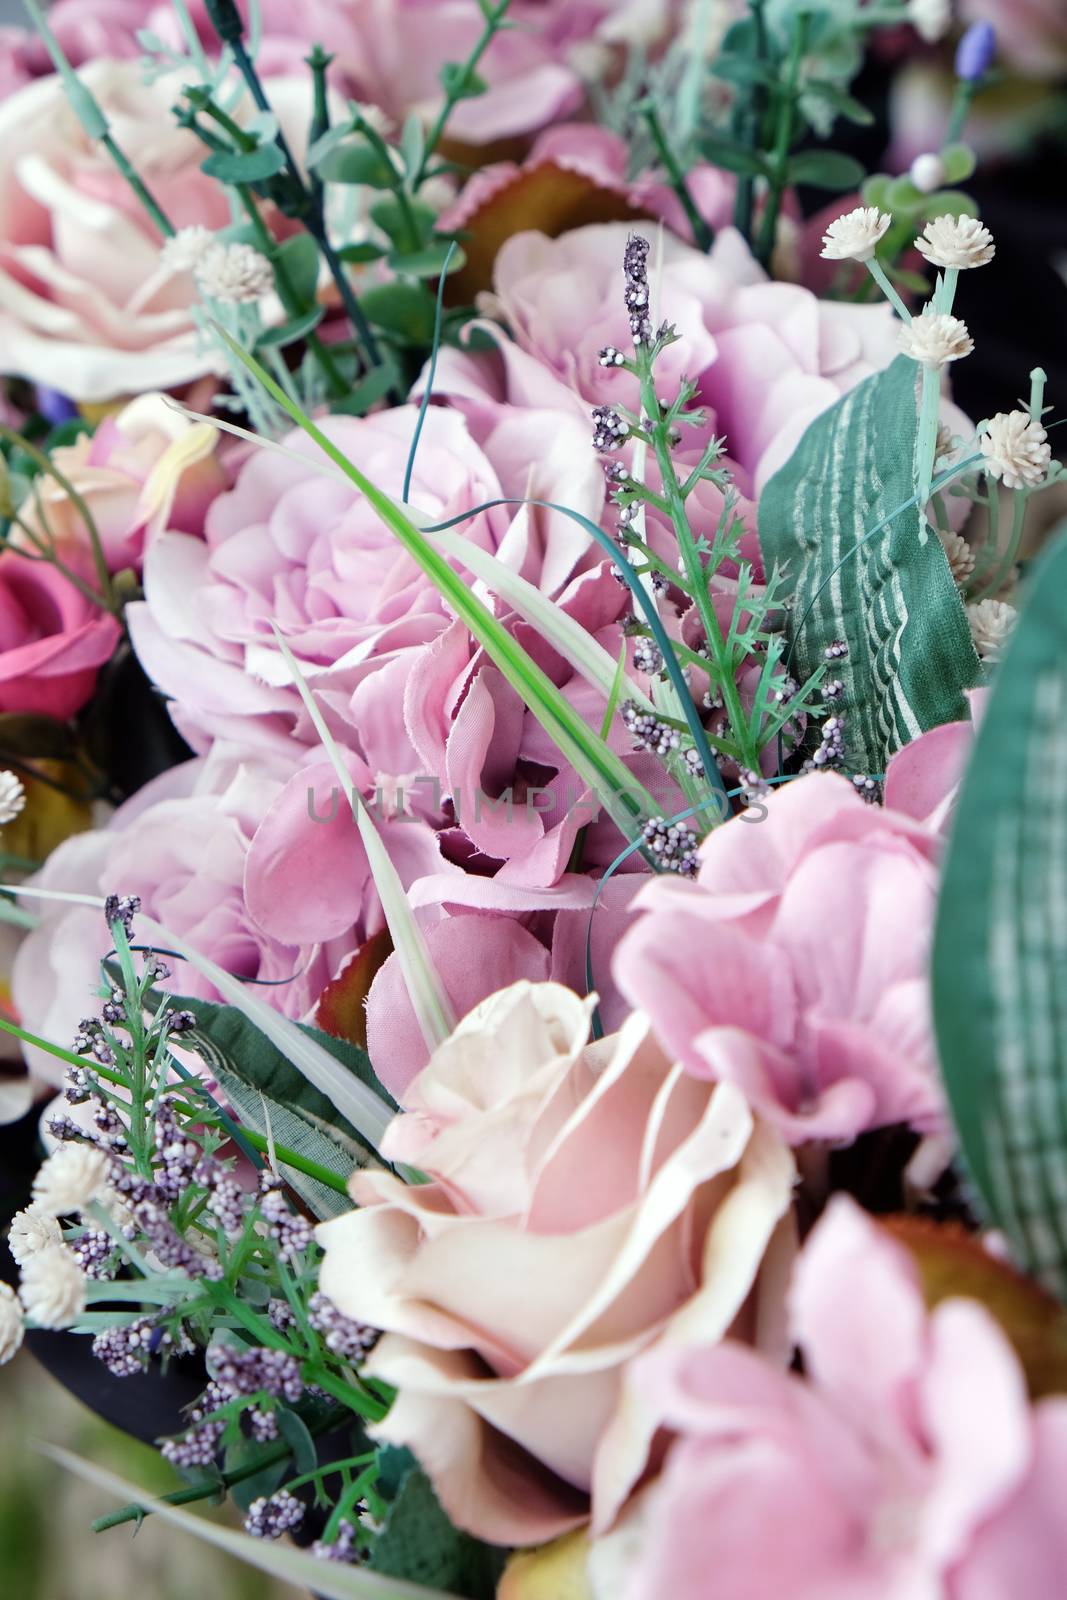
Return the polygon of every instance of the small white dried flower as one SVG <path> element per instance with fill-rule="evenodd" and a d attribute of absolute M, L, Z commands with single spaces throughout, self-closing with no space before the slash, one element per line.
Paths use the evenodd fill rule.
<path fill-rule="evenodd" d="M 974 345 L 965 323 L 954 316 L 928 311 L 904 325 L 899 333 L 899 346 L 903 353 L 927 366 L 939 369 L 948 363 L 965 357 L 972 352 Z"/>
<path fill-rule="evenodd" d="M 852 260 L 863 262 L 871 259 L 874 255 L 876 247 L 891 225 L 892 216 L 875 207 L 859 207 L 829 223 L 824 236 L 821 257 L 830 260 Z"/>
<path fill-rule="evenodd" d="M 931 219 L 916 240 L 916 248 L 934 266 L 944 269 L 968 269 L 987 264 L 996 253 L 992 234 L 976 217 L 946 215 Z"/>
<path fill-rule="evenodd" d="M 955 454 L 957 448 L 952 431 L 943 421 L 939 421 L 937 431 L 935 445 L 935 461 L 947 458 Z"/>
<path fill-rule="evenodd" d="M 47 1159 L 38 1172 L 33 1185 L 34 1204 L 37 1208 L 54 1216 L 70 1215 L 87 1207 L 105 1190 L 109 1167 L 108 1159 L 102 1151 L 86 1144 L 72 1143 L 62 1145 Z"/>
<path fill-rule="evenodd" d="M 26 802 L 25 790 L 21 781 L 15 773 L 6 770 L 0 772 L 0 827 L 15 819 L 22 811 Z"/>
<path fill-rule="evenodd" d="M 37 1326 L 48 1329 L 59 1329 L 70 1325 L 83 1312 L 86 1302 L 86 1278 L 71 1251 L 64 1245 L 53 1245 L 31 1258 L 23 1270 L 20 1288 L 20 1297 L 27 1316 Z"/>
<path fill-rule="evenodd" d="M 19 1267 L 24 1267 L 32 1256 L 51 1246 L 62 1242 L 62 1231 L 56 1218 L 48 1212 L 33 1205 L 16 1213 L 11 1222 L 8 1235 L 8 1246 L 12 1256 Z"/>
<path fill-rule="evenodd" d="M 253 303 L 265 297 L 274 289 L 273 271 L 267 258 L 250 246 L 238 243 L 226 245 L 217 244 L 201 256 L 194 268 L 195 281 L 204 297 L 226 304 L 242 304 Z"/>
<path fill-rule="evenodd" d="M 943 185 L 946 179 L 945 167 L 941 156 L 935 153 L 922 153 L 914 159 L 909 170 L 909 177 L 914 186 L 922 193 L 932 193 Z"/>
<path fill-rule="evenodd" d="M 6 1283 L 0 1283 L 0 1365 L 8 1363 L 17 1352 L 23 1342 L 23 1313 L 17 1297 L 12 1289 Z"/>
<path fill-rule="evenodd" d="M 951 0 L 908 0 L 907 9 L 908 19 L 923 40 L 929 43 L 935 43 L 946 35 L 952 23 L 952 11 Z"/>
<path fill-rule="evenodd" d="M 970 544 L 960 535 L 951 531 L 943 531 L 939 536 L 945 551 L 952 577 L 958 586 L 962 586 L 973 573 L 975 566 L 975 554 Z"/>
<path fill-rule="evenodd" d="M 1014 410 L 1008 413 L 999 413 L 987 422 L 980 436 L 980 442 L 986 472 L 1010 489 L 1035 486 L 1043 480 L 1049 468 L 1051 453 L 1045 428 L 1024 410 Z"/>
<path fill-rule="evenodd" d="M 171 272 L 193 272 L 208 251 L 216 248 L 215 234 L 203 225 L 194 225 L 179 230 L 164 242 L 160 252 L 161 264 Z"/>
<path fill-rule="evenodd" d="M 1017 615 L 1016 608 L 1007 603 L 993 599 L 986 599 L 966 607 L 968 622 L 975 647 L 981 658 L 994 661 L 1000 654 L 1016 620 Z"/>

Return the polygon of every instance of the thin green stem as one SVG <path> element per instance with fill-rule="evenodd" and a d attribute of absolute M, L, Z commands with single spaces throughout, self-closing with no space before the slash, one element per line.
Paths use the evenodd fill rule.
<path fill-rule="evenodd" d="M 97 603 L 114 612 L 118 609 L 110 573 L 97 526 L 87 502 L 71 481 L 55 464 L 51 457 L 6 424 L 0 424 L 0 436 L 29 457 L 43 474 L 52 477 L 69 498 L 85 527 L 102 598 L 94 597 Z M 71 576 L 66 570 L 65 575 Z"/>
<path fill-rule="evenodd" d="M 412 182 L 412 190 L 417 190 L 425 179 L 427 166 L 436 151 L 455 106 L 465 97 L 481 60 L 492 41 L 501 28 L 510 5 L 510 0 L 499 0 L 496 5 L 483 5 L 484 25 L 482 32 L 466 62 L 451 76 L 446 90 L 445 101 L 427 137 L 420 162 Z"/>
<path fill-rule="evenodd" d="M 661 164 L 666 172 L 670 183 L 683 207 L 692 230 L 696 246 L 705 253 L 710 249 L 714 239 L 714 232 L 699 212 L 688 186 L 685 175 L 665 135 L 654 101 L 646 99 L 639 103 L 637 110 L 644 119 Z"/>
<path fill-rule="evenodd" d="M 738 177 L 735 200 L 734 225 L 751 246 L 754 203 L 754 177 L 749 173 Z M 762 86 L 757 82 L 751 86 L 747 108 L 742 115 L 738 132 L 742 140 L 755 150 L 758 144 L 762 119 L 763 99 Z M 749 0 L 749 8 L 754 27 L 755 47 L 754 54 L 757 65 L 766 62 L 768 43 L 764 10 L 765 0 Z"/>
<path fill-rule="evenodd" d="M 781 203 L 788 182 L 789 160 L 795 128 L 800 70 L 811 20 L 809 12 L 801 11 L 794 22 L 790 54 L 779 105 L 774 147 L 771 158 L 771 176 L 754 252 L 758 260 L 766 267 L 769 263 L 774 246 Z"/>
<path fill-rule="evenodd" d="M 242 1128 L 241 1132 L 244 1139 L 262 1154 L 272 1149 L 279 1163 L 298 1171 L 340 1194 L 348 1195 L 347 1180 L 324 1166 L 275 1141 L 271 1142 L 266 1137 L 247 1128 Z"/>
<path fill-rule="evenodd" d="M 260 213 L 254 194 L 247 185 L 239 184 L 237 190 L 243 207 L 256 234 L 258 247 L 268 260 L 274 271 L 276 287 L 284 308 L 289 316 L 298 316 L 308 309 L 301 301 L 273 237 Z M 331 394 L 337 399 L 347 393 L 348 385 L 332 354 L 313 329 L 307 336 L 307 346 L 319 365 Z"/>
<path fill-rule="evenodd" d="M 891 282 L 882 265 L 875 256 L 864 262 L 871 277 L 879 286 L 904 324 L 909 324 L 912 320 L 910 311 Z"/>

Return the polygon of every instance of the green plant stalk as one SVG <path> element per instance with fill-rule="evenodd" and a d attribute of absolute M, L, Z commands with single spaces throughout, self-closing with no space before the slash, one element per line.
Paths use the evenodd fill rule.
<path fill-rule="evenodd" d="M 754 178 L 750 173 L 738 176 L 735 199 L 734 224 L 751 247 L 754 201 Z M 762 117 L 762 90 L 760 84 L 753 84 L 750 91 L 748 108 L 743 127 L 739 129 L 739 136 L 754 149 L 758 146 Z M 765 0 L 749 0 L 749 8 L 755 27 L 755 56 L 757 63 L 763 63 L 767 56 L 767 39 L 764 9 Z"/>
<path fill-rule="evenodd" d="M 936 444 L 940 410 L 941 374 L 939 369 L 924 364 L 922 370 L 921 397 L 916 442 L 916 480 L 920 526 L 920 541 L 925 543 L 930 525 L 927 513 L 935 464 Z M 958 280 L 958 269 L 948 269 L 939 275 L 932 302 L 934 314 L 951 314 Z"/>
<path fill-rule="evenodd" d="M 995 593 L 1003 584 L 1015 563 L 1022 540 L 1028 503 L 1034 489 L 1023 487 L 1014 491 L 1012 529 L 1004 552 L 991 575 L 973 596 L 975 603 Z M 1031 389 L 1028 410 L 1033 421 L 1040 424 L 1044 408 L 1044 395 L 1047 375 L 1042 367 L 1031 370 Z M 995 512 L 1000 509 L 996 483 L 989 482 L 990 547 L 995 552 L 997 542 Z"/>
<path fill-rule="evenodd" d="M 882 265 L 875 256 L 864 262 L 870 276 L 881 289 L 902 321 L 906 325 L 912 321 L 911 314 L 903 300 L 891 282 Z"/>
<path fill-rule="evenodd" d="M 788 181 L 789 160 L 795 126 L 800 71 L 811 19 L 808 12 L 800 11 L 794 23 L 790 53 L 778 114 L 774 148 L 771 161 L 771 176 L 754 252 L 761 264 L 767 267 L 773 252 L 781 203 Z"/>
<path fill-rule="evenodd" d="M 462 65 L 451 86 L 446 92 L 445 102 L 427 137 L 420 163 L 412 182 L 412 190 L 417 190 L 426 178 L 428 164 L 435 153 L 455 106 L 462 98 L 485 52 L 501 28 L 510 5 L 510 0 L 499 0 L 496 5 L 480 0 L 485 20 L 482 32 L 466 62 Z"/>
<path fill-rule="evenodd" d="M 411 204 L 411 198 L 399 174 L 396 174 L 397 181 L 390 191 L 395 197 L 403 215 L 408 232 L 408 248 L 414 250 L 418 244 L 418 226 Z M 378 132 L 360 115 L 356 116 L 356 130 L 367 142 L 390 171 L 396 173 L 390 148 Z M 443 270 L 442 277 L 448 276 Z"/>
<path fill-rule="evenodd" d="M 758 748 L 749 738 L 748 725 L 735 680 L 734 669 L 708 587 L 708 576 L 692 535 L 685 503 L 672 456 L 668 434 L 656 393 L 649 350 L 639 345 L 635 357 L 643 413 L 648 417 L 652 444 L 661 480 L 661 488 L 682 558 L 690 593 L 695 603 L 712 655 L 705 667 L 711 666 L 715 676 L 715 686 L 722 695 L 731 731 L 742 754 L 743 764 L 750 769 L 758 767 Z M 714 788 L 715 782 L 710 772 L 707 778 Z"/>
<path fill-rule="evenodd" d="M 391 499 L 378 489 L 280 388 L 256 360 L 238 346 L 225 329 L 217 326 L 219 335 L 239 359 L 253 372 L 271 395 L 335 465 L 354 483 L 380 518 L 473 633 L 491 659 L 520 694 L 569 762 L 594 790 L 626 838 L 634 838 L 644 820 L 657 814 L 654 800 L 633 777 L 617 755 L 598 741 L 551 681 L 491 613 L 457 577 L 445 559 Z"/>
<path fill-rule="evenodd" d="M 348 1195 L 347 1182 L 336 1173 L 291 1149 L 247 1128 L 241 1128 L 242 1137 L 259 1152 L 268 1153 L 272 1150 L 279 1163 L 298 1171 L 340 1194 Z"/>
<path fill-rule="evenodd" d="M 713 231 L 699 212 L 688 186 L 685 175 L 668 142 L 654 103 L 650 98 L 640 102 L 637 109 L 645 122 L 660 162 L 667 174 L 670 184 L 682 205 L 693 232 L 694 241 L 698 249 L 706 253 L 710 249 L 714 239 Z"/>

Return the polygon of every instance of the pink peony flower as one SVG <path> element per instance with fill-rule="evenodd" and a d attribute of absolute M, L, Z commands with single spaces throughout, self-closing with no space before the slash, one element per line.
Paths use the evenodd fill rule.
<path fill-rule="evenodd" d="M 200 536 L 208 504 L 226 484 L 225 472 L 214 454 L 218 433 L 206 424 L 191 424 L 159 395 L 140 396 L 116 415 L 105 418 L 92 436 L 82 434 L 72 445 L 55 448 L 51 455 L 56 465 L 87 503 L 111 572 L 141 565 L 146 540 L 170 528 Z M 41 500 L 48 527 L 57 541 L 89 553 L 88 535 L 77 509 L 57 479 L 44 478 L 41 485 Z M 39 526 L 32 499 L 22 513 L 30 526 Z"/>
<path fill-rule="evenodd" d="M 665 234 L 661 274 L 650 256 L 650 276 L 656 284 L 657 314 L 675 324 L 681 339 L 664 352 L 660 367 L 665 390 L 672 391 L 684 373 L 699 384 L 696 402 L 708 411 L 707 430 L 686 440 L 680 459 L 699 449 L 708 433 L 724 436 L 741 495 L 751 498 L 788 458 L 810 421 L 869 373 L 887 364 L 896 353 L 889 307 L 822 303 L 803 287 L 769 281 L 735 230 L 724 229 L 707 256 Z M 636 403 L 634 379 L 599 365 L 598 352 L 608 344 L 625 350 L 631 339 L 622 294 L 621 262 L 628 229 L 624 223 L 578 228 L 554 240 L 537 233 L 517 234 L 505 242 L 497 258 L 494 281 L 495 303 L 515 338 L 507 341 L 491 323 L 484 326 L 499 341 L 496 353 L 442 352 L 435 388 L 468 412 L 478 433 L 510 405 L 574 409 L 586 420 L 592 404 Z"/>
<path fill-rule="evenodd" d="M 29 84 L 0 104 L 0 140 L 6 153 L 0 195 L 0 346 L 4 371 L 50 386 L 80 402 L 106 401 L 125 394 L 176 388 L 216 368 L 218 357 L 199 335 L 190 315 L 195 296 L 191 275 L 161 266 L 159 237 L 106 151 L 89 141 L 68 103 L 59 78 L 55 74 Z M 195 224 L 217 229 L 231 221 L 224 190 L 200 171 L 204 148 L 194 135 L 176 126 L 171 111 L 182 83 L 181 74 L 167 74 L 147 86 L 135 61 L 98 60 L 83 69 L 83 79 L 103 108 L 119 145 L 134 157 L 139 172 L 176 229 Z M 305 79 L 276 79 L 266 85 L 283 124 L 292 120 L 294 137 L 305 126 L 310 90 Z"/>
<path fill-rule="evenodd" d="M 587 1044 L 590 1004 L 557 985 L 523 982 L 488 999 L 461 1024 L 408 1091 L 409 1109 L 388 1129 L 383 1153 L 428 1172 L 430 1183 L 412 1187 L 383 1172 L 355 1174 L 350 1187 L 360 1209 L 321 1226 L 323 1290 L 345 1314 L 386 1330 L 365 1370 L 400 1390 L 377 1436 L 414 1449 L 455 1523 L 502 1544 L 539 1542 L 585 1519 L 598 1443 L 617 1409 L 626 1363 L 659 1341 L 714 1342 L 731 1329 L 755 1327 L 745 1307 L 771 1240 L 786 1249 L 793 1163 L 775 1135 L 755 1124 L 740 1095 L 726 1085 L 712 1090 L 670 1066 L 639 1017 L 599 1044 Z M 651 1438 L 622 1430 L 616 1456 L 618 1472 L 637 1478 L 643 1468 Z"/>
<path fill-rule="evenodd" d="M 9 551 L 0 555 L 0 712 L 32 713 L 63 719 L 73 716 L 91 697 L 99 668 L 107 661 L 119 640 L 120 628 L 114 617 L 95 606 L 51 563 Z M 78 556 L 65 552 L 68 565 L 78 571 Z M 91 580 L 91 567 L 82 561 L 81 576 Z"/>
<path fill-rule="evenodd" d="M 660 1347 L 632 1367 L 627 1396 L 674 1439 L 641 1517 L 642 1534 L 624 1600 L 705 1600 L 711 1560 L 716 1600 L 745 1600 L 780 1593 L 801 1600 L 994 1600 L 1009 1595 L 1054 1600 L 1067 1570 L 1067 1536 L 1058 1503 L 1067 1461 L 1067 1399 L 1051 1398 L 1029 1408 L 1019 1361 L 991 1316 L 978 1302 L 950 1298 L 928 1314 L 912 1257 L 844 1196 L 834 1199 L 797 1260 L 791 1301 L 793 1330 L 805 1362 L 806 1380 L 774 1369 L 756 1354 L 728 1343 L 706 1350 Z"/>
<path fill-rule="evenodd" d="M 697 881 L 655 879 L 635 901 L 643 914 L 619 946 L 614 975 L 626 998 L 647 1011 L 663 1043 L 696 1075 L 735 1083 L 757 1111 L 776 1123 L 793 1143 L 812 1138 L 850 1140 L 863 1130 L 904 1121 L 923 1132 L 941 1131 L 944 1119 L 929 1018 L 926 963 L 937 888 L 938 836 L 904 814 L 865 804 L 846 779 L 831 773 L 813 773 L 785 785 L 764 801 L 766 820 L 735 819 L 713 831 L 704 841 Z"/>
<path fill-rule="evenodd" d="M 382 922 L 373 890 L 365 898 L 366 923 L 331 939 L 272 938 L 257 925 L 246 901 L 244 882 L 248 846 L 254 830 L 282 788 L 282 770 L 268 760 L 220 744 L 209 757 L 179 765 L 148 784 L 114 814 L 107 827 L 74 836 L 55 849 L 33 883 L 50 890 L 101 895 L 112 893 L 140 895 L 144 911 L 230 972 L 244 978 L 270 981 L 256 993 L 290 1017 L 305 1017 L 349 953 Z M 21 943 L 13 969 L 13 998 L 26 1027 L 48 1039 L 70 1038 L 99 980 L 99 963 L 111 946 L 101 910 L 43 900 L 33 904 L 41 922 Z M 191 996 L 218 999 L 213 987 L 189 964 L 176 962 L 165 988 Z M 39 1051 L 28 1051 L 33 1066 L 43 1078 L 55 1080 L 57 1063 Z"/>

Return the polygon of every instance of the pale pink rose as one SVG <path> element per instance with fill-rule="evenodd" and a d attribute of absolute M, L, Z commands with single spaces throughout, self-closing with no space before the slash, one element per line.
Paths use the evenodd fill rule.
<path fill-rule="evenodd" d="M 214 453 L 218 435 L 209 425 L 189 422 L 158 394 L 140 396 L 116 415 L 105 417 L 92 435 L 81 434 L 72 445 L 58 447 L 51 453 L 54 464 L 86 502 L 111 572 L 140 567 L 146 541 L 169 528 L 200 536 L 208 504 L 226 485 L 226 475 Z M 43 478 L 39 493 L 47 526 L 58 543 L 90 552 L 89 536 L 77 507 L 57 478 Z M 43 533 L 33 498 L 24 506 L 23 519 Z"/>
<path fill-rule="evenodd" d="M 121 635 L 117 620 L 90 601 L 52 563 L 10 551 L 0 554 L 0 712 L 33 713 L 67 720 L 91 698 L 99 668 L 109 659 Z M 91 583 L 92 567 L 75 553 L 65 552 L 68 565 Z"/>
<path fill-rule="evenodd" d="M 80 402 L 100 402 L 127 394 L 176 388 L 218 368 L 219 357 L 196 330 L 190 313 L 196 296 L 191 275 L 162 267 L 159 235 L 105 150 L 89 140 L 68 103 L 59 77 L 52 75 L 27 85 L 0 105 L 0 141 L 5 153 L 0 195 L 0 363 L 4 371 L 46 385 Z M 171 110 L 179 95 L 183 76 L 169 72 L 147 86 L 136 62 L 100 60 L 82 68 L 82 77 L 104 110 L 119 146 L 129 153 L 139 173 L 174 226 L 225 227 L 231 220 L 224 189 L 199 170 L 205 152 L 197 137 L 176 125 Z M 275 79 L 266 84 L 282 123 L 305 131 L 311 91 L 305 80 Z"/>
<path fill-rule="evenodd" d="M 245 898 L 244 879 L 249 843 L 255 829 L 281 791 L 285 771 L 263 757 L 220 745 L 210 755 L 169 770 L 120 807 L 106 827 L 74 836 L 55 849 L 33 883 L 45 889 L 105 896 L 110 893 L 139 895 L 145 912 L 235 976 L 269 982 L 253 992 L 289 1017 L 302 1018 L 312 1010 L 322 989 L 361 939 L 381 926 L 381 912 L 372 890 L 365 898 L 366 922 L 335 937 L 273 939 L 256 923 Z M 40 925 L 23 940 L 14 963 L 13 1000 L 25 1026 L 46 1038 L 66 1042 L 89 1009 L 99 978 L 99 962 L 112 946 L 101 909 L 44 900 L 33 903 Z M 216 1000 L 216 991 L 190 964 L 172 959 L 172 974 L 163 986 L 176 993 Z M 31 1062 L 42 1077 L 56 1079 L 57 1062 L 41 1052 L 30 1051 Z"/>
<path fill-rule="evenodd" d="M 785 1374 L 734 1343 L 697 1351 L 663 1347 L 635 1363 L 628 1383 L 634 1399 L 674 1440 L 641 1515 L 642 1537 L 620 1600 L 706 1600 L 711 1563 L 716 1600 L 745 1600 L 778 1594 L 801 1600 L 998 1600 L 1009 1595 L 1051 1600 L 1062 1592 L 1067 1542 L 1060 1501 L 1067 1460 L 1067 1399 L 1051 1398 L 1029 1407 L 1022 1370 L 1000 1328 L 981 1304 L 953 1298 L 927 1313 L 914 1260 L 846 1197 L 835 1198 L 796 1263 L 791 1301 L 793 1329 L 807 1378 Z"/>
<path fill-rule="evenodd" d="M 35 36 L 24 29 L 15 27 L 2 27 L 0 31 L 0 102 L 29 82 L 34 74 L 34 56 Z"/>
<path fill-rule="evenodd" d="M 756 1319 L 750 1296 L 771 1238 L 782 1249 L 794 1171 L 788 1153 L 728 1085 L 713 1089 L 670 1067 L 638 1016 L 600 1044 L 587 1044 L 590 1004 L 557 985 L 522 982 L 482 1003 L 459 1027 L 408 1091 L 409 1110 L 387 1130 L 383 1154 L 418 1165 L 431 1182 L 413 1187 L 383 1172 L 356 1174 L 350 1187 L 360 1209 L 321 1227 L 323 1290 L 345 1314 L 386 1330 L 364 1370 L 399 1389 L 377 1436 L 414 1449 L 453 1521 L 499 1544 L 540 1542 L 586 1518 L 598 1443 L 617 1411 L 626 1364 L 661 1340 L 708 1343 Z M 618 1432 L 617 1471 L 637 1478 L 651 1442 L 642 1432 Z"/>
<path fill-rule="evenodd" d="M 890 308 L 822 302 L 802 286 L 770 282 L 739 235 L 729 227 L 718 234 L 709 256 L 665 234 L 662 272 L 657 270 L 655 245 L 648 261 L 656 300 L 655 315 L 674 323 L 681 338 L 664 352 L 657 369 L 666 392 L 674 392 L 683 373 L 699 384 L 695 403 L 708 411 L 707 429 L 688 431 L 679 458 L 686 461 L 709 434 L 723 435 L 741 496 L 752 497 L 787 459 L 812 419 L 895 354 Z M 574 409 L 587 420 L 593 404 L 636 404 L 635 379 L 599 364 L 599 351 L 608 344 L 624 350 L 631 344 L 620 269 L 628 230 L 624 223 L 579 227 L 555 240 L 533 232 L 509 238 L 496 257 L 493 301 L 514 337 L 506 340 L 492 324 L 479 325 L 497 337 L 497 352 L 442 351 L 435 388 L 470 414 L 479 433 L 510 405 Z"/>
<path fill-rule="evenodd" d="M 982 688 L 966 692 L 970 708 L 970 720 L 943 724 L 923 733 L 896 752 L 888 763 L 884 788 L 885 805 L 891 810 L 906 814 L 938 833 L 945 834 L 952 816 L 963 776 L 973 748 L 974 736 L 990 692 Z"/>
<path fill-rule="evenodd" d="M 941 1132 L 945 1123 L 930 1022 L 926 970 L 937 888 L 940 841 L 936 832 L 902 813 L 865 804 L 845 777 L 814 772 L 784 785 L 764 800 L 766 820 L 735 819 L 712 831 L 704 841 L 697 881 L 657 878 L 647 885 L 635 904 L 643 913 L 619 946 L 614 975 L 625 996 L 648 1012 L 665 1046 L 698 1076 L 735 1083 L 757 1111 L 776 1123 L 793 1143 L 813 1138 L 849 1140 L 865 1129 L 904 1122 L 923 1132 Z"/>
<path fill-rule="evenodd" d="M 231 491 L 218 497 L 208 510 L 203 539 L 173 531 L 154 540 L 145 560 L 145 599 L 126 612 L 134 647 L 151 679 L 174 700 L 175 721 L 196 746 L 229 729 L 244 739 L 274 736 L 284 741 L 305 726 L 300 699 L 271 630 L 275 621 L 310 679 L 342 715 L 361 681 L 397 657 L 436 638 L 450 619 L 438 592 L 355 488 L 340 475 L 322 474 L 322 451 L 298 431 L 286 439 L 287 457 L 263 449 L 247 458 Z M 427 416 L 410 493 L 411 503 L 426 521 L 440 521 L 501 496 L 496 474 L 457 414 L 432 407 Z M 399 500 L 416 414 L 410 407 L 360 419 L 333 417 L 323 428 L 380 489 Z M 497 545 L 512 516 L 497 510 L 462 525 L 465 536 L 491 550 Z M 401 774 L 413 769 L 404 765 L 386 769 Z"/>

